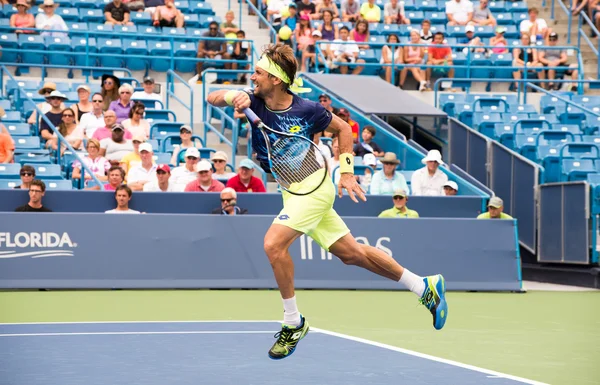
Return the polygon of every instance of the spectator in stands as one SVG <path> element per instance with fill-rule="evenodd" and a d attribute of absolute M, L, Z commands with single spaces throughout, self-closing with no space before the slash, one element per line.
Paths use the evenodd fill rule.
<path fill-rule="evenodd" d="M 125 171 L 120 167 L 115 165 L 111 167 L 108 171 L 108 183 L 104 185 L 104 189 L 110 191 L 114 191 L 120 186 L 124 183 L 125 177 Z M 100 186 L 94 186 L 89 190 L 100 190 Z"/>
<path fill-rule="evenodd" d="M 492 53 L 497 54 L 504 54 L 509 52 L 508 47 L 508 43 L 505 38 L 504 33 L 506 32 L 506 28 L 501 26 L 497 26 L 495 30 L 495 35 L 490 40 L 490 45 L 494 47 L 491 49 Z"/>
<path fill-rule="evenodd" d="M 189 183 L 196 179 L 197 175 L 196 166 L 199 162 L 200 158 L 200 154 L 197 148 L 191 147 L 186 150 L 185 155 L 185 165 L 177 167 L 172 171 L 172 182 L 176 184 L 185 186 Z"/>
<path fill-rule="evenodd" d="M 52 124 L 56 129 L 62 120 L 63 102 L 68 98 L 59 91 L 52 91 L 50 95 L 46 97 L 46 101 L 51 105 L 51 109 L 44 115 Z M 54 132 L 47 123 L 45 119 L 41 119 L 40 128 L 40 134 L 42 138 L 47 141 L 46 148 L 50 147 L 52 144 L 52 139 L 54 136 Z"/>
<path fill-rule="evenodd" d="M 180 128 L 180 134 L 181 144 L 175 144 L 173 147 L 173 152 L 171 160 L 171 164 L 175 165 L 179 165 L 181 163 L 180 156 L 181 151 L 193 147 L 198 148 L 202 148 L 202 144 L 200 142 L 196 143 L 192 138 L 192 128 L 187 125 L 182 125 Z"/>
<path fill-rule="evenodd" d="M 237 37 L 237 33 L 239 29 L 237 25 L 233 22 L 235 15 L 232 10 L 228 10 L 225 15 L 225 22 L 221 23 L 220 28 L 221 32 L 223 33 L 226 38 L 234 39 Z"/>
<path fill-rule="evenodd" d="M 212 214 L 231 215 L 240 215 L 247 214 L 248 210 L 237 206 L 237 194 L 235 190 L 229 187 L 225 187 L 220 193 L 221 207 L 217 208 L 212 211 Z"/>
<path fill-rule="evenodd" d="M 374 154 L 368 153 L 363 156 L 363 165 L 368 166 L 372 168 L 373 172 L 368 168 L 364 169 L 364 174 L 357 176 L 357 180 L 364 191 L 368 193 L 371 184 L 374 173 L 377 168 L 377 159 Z"/>
<path fill-rule="evenodd" d="M 143 91 L 137 91 L 132 94 L 131 98 L 133 101 L 144 100 L 155 100 L 157 101 L 154 106 L 154 109 L 161 110 L 162 108 L 160 103 L 161 99 L 160 95 L 154 92 L 155 86 L 155 82 L 153 78 L 148 76 L 144 78 L 142 83 Z"/>
<path fill-rule="evenodd" d="M 443 185 L 444 195 L 447 196 L 453 196 L 457 195 L 458 191 L 458 186 L 456 182 L 452 181 L 448 181 Z"/>
<path fill-rule="evenodd" d="M 411 210 L 406 207 L 406 204 L 408 200 L 408 195 L 405 189 L 396 189 L 393 193 L 393 199 L 394 207 L 390 209 L 382 211 L 378 216 L 380 218 L 419 218 L 419 215 L 417 211 Z"/>
<path fill-rule="evenodd" d="M 281 26 L 287 26 L 289 27 L 291 31 L 295 31 L 297 24 L 297 23 L 299 16 L 297 12 L 297 7 L 296 3 L 293 2 L 288 5 L 288 10 L 289 16 L 282 15 L 282 19 Z"/>
<path fill-rule="evenodd" d="M 35 168 L 29 165 L 23 165 L 20 170 L 20 174 L 21 184 L 17 186 L 14 187 L 14 189 L 29 189 L 30 186 L 32 182 L 35 178 L 36 174 Z"/>
<path fill-rule="evenodd" d="M 83 132 L 80 130 L 75 122 L 75 113 L 70 107 L 62 111 L 62 121 L 57 128 L 59 132 L 64 138 L 73 148 L 75 150 L 83 150 Z M 57 149 L 58 138 L 55 134 L 52 145 L 53 150 Z M 61 142 L 61 153 L 66 150 L 66 146 L 64 142 Z"/>
<path fill-rule="evenodd" d="M 342 22 L 354 22 L 358 21 L 361 16 L 359 0 L 342 0 L 341 6 L 342 18 Z"/>
<path fill-rule="evenodd" d="M 564 73 L 576 81 L 578 77 L 577 64 L 567 64 L 568 58 L 566 50 L 558 48 L 552 48 L 558 46 L 558 35 L 555 31 L 549 34 L 548 43 L 548 49 L 540 49 L 538 53 L 538 61 L 547 68 L 558 67 L 568 68 Z M 546 72 L 547 79 L 552 80 L 556 80 L 556 69 L 547 69 Z M 561 88 L 561 83 L 556 83 L 550 82 L 548 84 L 548 88 L 558 90 Z M 569 90 L 574 91 L 578 88 L 575 85 L 571 85 Z"/>
<path fill-rule="evenodd" d="M 100 141 L 100 148 L 101 146 L 100 154 L 108 159 L 111 163 L 111 165 L 119 165 L 120 160 L 126 155 L 134 149 L 131 140 L 125 138 L 125 130 L 123 126 L 119 124 L 114 124 L 111 129 L 112 133 L 110 138 L 105 138 Z"/>
<path fill-rule="evenodd" d="M 307 14 L 301 14 L 295 33 L 296 40 L 297 46 L 297 51 L 301 52 L 308 49 L 309 46 L 314 45 L 314 39 L 312 35 L 313 29 L 310 23 L 310 16 Z"/>
<path fill-rule="evenodd" d="M 170 182 L 171 171 L 169 165 L 165 164 L 159 164 L 156 168 L 156 179 L 145 184 L 144 183 L 143 190 L 145 192 L 171 192 L 182 191 L 174 183 Z"/>
<path fill-rule="evenodd" d="M 419 32 L 414 28 L 410 33 L 410 44 L 405 46 L 403 50 L 403 63 L 408 64 L 415 65 L 423 63 L 426 47 L 414 46 L 412 44 L 423 44 Z M 419 84 L 419 91 L 423 91 L 427 89 L 427 82 L 425 79 L 425 72 L 419 67 L 403 67 L 400 73 L 400 88 L 404 88 L 404 84 L 408 73 L 410 71 L 414 78 Z"/>
<path fill-rule="evenodd" d="M 578 1 L 580 0 L 573 0 L 572 2 L 571 9 L 571 13 L 575 16 L 579 14 L 582 10 L 588 6 L 588 0 L 584 0 Z M 591 6 L 593 2 L 590 2 L 589 6 Z M 590 17 L 591 21 L 592 20 L 594 19 Z"/>
<path fill-rule="evenodd" d="M 140 164 L 141 164 L 141 159 L 139 150 L 139 146 L 146 141 L 145 136 L 134 136 L 132 140 L 133 151 L 125 155 L 120 161 L 119 165 L 125 171 L 126 175 L 130 169 Z"/>
<path fill-rule="evenodd" d="M 187 184 L 184 191 L 187 192 L 218 192 L 222 191 L 225 187 L 222 183 L 217 180 L 212 178 L 212 165 L 206 160 L 202 160 L 195 165 L 195 169 L 197 174 L 197 179 L 192 181 Z"/>
<path fill-rule="evenodd" d="M 252 47 L 250 41 L 240 41 L 246 39 L 245 31 L 239 29 L 236 34 L 237 40 L 233 45 L 233 51 L 231 54 L 231 60 L 248 61 L 249 59 L 249 55 L 252 51 Z M 237 63 L 231 63 L 231 70 L 237 70 L 240 65 L 242 70 L 250 70 L 250 64 L 244 64 L 235 62 Z M 247 75 L 243 72 L 237 82 L 239 84 L 246 84 L 247 80 Z"/>
<path fill-rule="evenodd" d="M 145 105 L 139 102 L 135 102 L 129 112 L 129 118 L 123 121 L 122 124 L 133 136 L 142 136 L 147 140 L 150 136 L 150 124 L 146 119 L 142 119 L 145 113 Z"/>
<path fill-rule="evenodd" d="M 52 210 L 42 205 L 42 199 L 45 194 L 46 186 L 44 182 L 40 180 L 33 180 L 29 187 L 29 196 L 30 198 L 28 203 L 15 209 L 15 212 L 52 212 Z"/>
<path fill-rule="evenodd" d="M 358 143 L 358 137 L 360 129 L 360 128 L 357 122 L 353 121 L 350 117 L 350 112 L 345 108 L 340 108 L 338 111 L 337 116 L 341 118 L 343 120 L 351 126 L 354 143 Z"/>
<path fill-rule="evenodd" d="M 51 92 L 56 90 L 56 84 L 52 82 L 45 82 L 42 88 L 38 90 L 38 94 L 44 96 L 46 99 L 50 94 Z M 51 110 L 53 108 L 47 100 L 36 105 L 44 114 Z M 34 109 L 28 119 L 26 123 L 33 124 L 40 124 L 40 121 L 38 119 L 37 110 Z M 67 108 L 63 103 L 61 109 Z"/>
<path fill-rule="evenodd" d="M 370 49 L 368 44 L 370 36 L 368 23 L 362 19 L 356 22 L 355 26 L 350 33 L 349 39 L 354 41 L 358 43 L 367 43 L 365 44 L 360 44 L 358 49 Z"/>
<path fill-rule="evenodd" d="M 140 214 L 140 212 L 136 210 L 130 209 L 128 205 L 132 197 L 132 191 L 127 185 L 121 185 L 115 188 L 115 199 L 117 203 L 117 208 L 105 211 L 105 213 L 116 214 Z"/>
<path fill-rule="evenodd" d="M 215 171 L 212 175 L 213 179 L 224 180 L 228 180 L 237 175 L 236 173 L 226 171 L 227 164 L 228 158 L 227 154 L 223 151 L 218 151 L 212 154 L 211 159 Z"/>
<path fill-rule="evenodd" d="M 375 173 L 372 178 L 370 188 L 370 193 L 374 195 L 391 195 L 396 189 L 402 189 L 407 192 L 409 191 L 406 180 L 403 174 L 396 170 L 400 162 L 397 158 L 396 154 L 388 151 L 380 161 L 383 165 L 383 169 L 376 172 Z"/>
<path fill-rule="evenodd" d="M 318 18 L 318 14 L 316 12 L 316 6 L 313 2 L 312 0 L 301 0 L 296 2 L 297 8 L 298 14 L 299 12 L 299 17 L 303 14 L 308 14 L 310 18 Z"/>
<path fill-rule="evenodd" d="M 209 31 L 201 35 L 206 39 L 200 40 L 198 47 L 197 58 L 218 60 L 225 59 L 230 59 L 230 56 L 227 52 L 227 45 L 225 40 L 212 40 L 209 38 L 223 38 L 226 36 L 221 32 L 219 30 L 219 24 L 213 20 L 209 25 Z M 198 82 L 201 83 L 201 78 L 203 66 L 203 62 L 199 61 L 197 64 L 196 71 L 198 75 Z M 230 68 L 230 64 L 226 63 L 224 65 L 226 69 Z"/>
<path fill-rule="evenodd" d="M 468 0 L 451 0 L 446 3 L 446 14 L 448 18 L 448 25 L 454 26 L 459 25 L 466 25 L 472 20 L 474 11 L 472 2 Z"/>
<path fill-rule="evenodd" d="M 51 32 L 42 32 L 41 36 L 63 37 L 67 37 L 67 33 L 59 32 L 57 31 L 68 31 L 68 27 L 63 19 L 60 15 L 55 14 L 55 9 L 59 6 L 52 0 L 44 0 L 42 5 L 43 13 L 38 13 L 35 19 L 35 29 L 45 29 L 53 31 Z"/>
<path fill-rule="evenodd" d="M 368 0 L 361 5 L 360 10 L 361 17 L 370 23 L 378 23 L 382 20 L 381 15 L 381 8 L 375 4 L 375 0 Z"/>
<path fill-rule="evenodd" d="M 426 19 L 422 21 L 421 25 L 421 29 L 419 33 L 420 34 L 421 44 L 430 44 L 433 40 L 433 33 L 431 30 L 431 22 Z"/>
<path fill-rule="evenodd" d="M 547 40 L 548 36 L 551 31 L 548 27 L 547 23 L 544 19 L 538 18 L 539 10 L 533 7 L 528 10 L 529 18 L 530 19 L 524 20 L 520 23 L 519 29 L 521 34 L 528 33 L 530 38 L 530 43 L 535 43 L 537 40 L 542 39 Z"/>
<path fill-rule="evenodd" d="M 454 73 L 452 54 L 452 51 L 448 45 L 443 43 L 445 36 L 442 32 L 435 32 L 432 46 L 428 48 L 428 65 L 435 65 L 440 67 L 434 68 L 435 72 L 453 79 Z M 426 69 L 426 79 L 429 85 L 432 74 L 432 66 Z"/>
<path fill-rule="evenodd" d="M 326 94 L 321 94 L 319 97 L 319 103 L 327 110 L 332 113 L 337 115 L 338 113 L 338 109 L 333 107 L 332 104 L 331 98 Z"/>
<path fill-rule="evenodd" d="M 376 129 L 372 126 L 368 125 L 363 128 L 361 136 L 362 136 L 362 140 L 355 144 L 353 149 L 354 155 L 362 157 L 369 153 L 373 154 L 377 157 L 385 156 L 383 150 L 372 140 L 376 134 Z"/>
<path fill-rule="evenodd" d="M 470 48 L 471 52 L 480 53 L 485 53 L 487 49 L 480 47 L 484 45 L 480 38 L 475 36 L 475 25 L 467 25 L 465 28 L 465 33 L 466 37 L 458 39 L 458 44 L 463 45 L 470 47 L 477 47 L 475 48 Z M 464 48 L 463 51 L 467 56 L 469 48 Z"/>
<path fill-rule="evenodd" d="M 184 16 L 182 12 L 175 7 L 174 0 L 164 0 L 165 5 L 158 6 L 153 14 L 153 25 L 156 27 L 167 27 L 184 28 Z"/>
<path fill-rule="evenodd" d="M 100 142 L 95 139 L 90 139 L 87 143 L 87 156 L 82 157 L 83 162 L 94 174 L 100 181 L 108 181 L 107 172 L 111 166 L 109 160 L 99 155 L 100 147 Z M 72 179 L 81 179 L 82 170 L 82 166 L 78 159 L 72 163 L 73 168 Z M 85 186 L 94 178 L 87 172 L 85 172 Z"/>
<path fill-rule="evenodd" d="M 283 11 L 287 8 L 287 3 L 290 1 L 278 0 L 270 0 L 267 2 L 263 2 L 263 7 L 266 7 L 266 15 L 267 19 L 271 21 L 271 25 L 277 30 L 281 27 L 282 15 Z"/>
<path fill-rule="evenodd" d="M 306 72 L 307 68 L 311 68 L 315 63 L 315 59 L 317 55 L 316 50 L 316 46 L 322 39 L 322 32 L 318 29 L 314 29 L 312 32 L 312 36 L 313 44 L 309 45 L 302 51 L 301 56 L 301 72 Z M 323 64 L 323 61 L 319 56 L 319 62 Z M 322 47 L 321 45 L 321 49 L 325 49 Z"/>
<path fill-rule="evenodd" d="M 358 59 L 359 49 L 358 45 L 351 40 L 349 40 L 349 30 L 346 26 L 342 26 L 339 31 L 340 39 L 336 39 L 333 44 L 330 45 L 328 52 L 328 57 L 333 57 L 333 61 L 338 62 L 356 64 L 364 63 L 364 59 Z M 349 65 L 340 65 L 336 63 L 330 63 L 335 68 L 340 67 L 340 74 L 348 74 Z M 356 66 L 353 70 L 352 74 L 358 74 L 365 68 L 361 66 Z"/>
<path fill-rule="evenodd" d="M 340 21 L 340 15 L 339 10 L 337 6 L 333 1 L 334 0 L 322 0 L 320 4 L 317 5 L 316 10 L 319 19 L 323 19 L 324 18 L 324 14 L 327 10 L 328 11 L 332 14 L 333 21 Z"/>
<path fill-rule="evenodd" d="M 129 117 L 129 113 L 131 108 L 133 107 L 134 103 L 131 99 L 133 92 L 133 87 L 129 84 L 124 84 L 118 88 L 119 95 L 119 99 L 114 101 L 110 103 L 109 110 L 115 111 L 117 119 L 117 123 L 121 123 L 121 122 Z"/>
<path fill-rule="evenodd" d="M 33 14 L 28 13 L 28 11 L 31 7 L 27 1 L 28 0 L 17 0 L 16 5 L 17 13 L 13 14 L 10 18 L 9 24 L 11 28 L 24 28 L 22 29 L 17 29 L 13 32 L 17 34 L 26 33 L 33 33 L 36 31 L 27 30 L 23 30 L 29 28 L 36 28 L 36 23 Z"/>
<path fill-rule="evenodd" d="M 334 19 L 333 18 L 333 13 L 329 10 L 324 10 L 322 20 L 323 18 L 323 22 L 318 29 L 320 32 L 323 40 L 332 41 L 339 38 L 339 30 L 338 25 L 333 23 Z M 324 49 L 321 45 L 322 51 Z"/>
<path fill-rule="evenodd" d="M 476 219 L 513 219 L 513 217 L 507 214 L 503 213 L 503 200 L 497 196 L 493 196 L 489 201 L 488 206 L 488 212 L 478 215 Z"/>
<path fill-rule="evenodd" d="M 440 196 L 444 195 L 444 186 L 448 180 L 447 175 L 440 170 L 439 166 L 444 165 L 441 154 L 438 150 L 430 150 L 427 155 L 421 162 L 426 166 L 417 170 L 413 174 L 411 180 L 412 195 L 427 196 Z"/>
<path fill-rule="evenodd" d="M 392 47 L 385 45 L 382 49 L 382 55 L 380 60 L 381 64 L 392 64 L 392 59 L 395 64 L 403 64 L 403 47 L 399 46 Z M 392 71 L 396 72 L 399 69 L 396 65 L 393 69 L 392 66 L 384 66 L 385 74 L 385 80 L 390 83 L 392 78 Z M 399 39 L 397 35 L 392 33 L 387 36 L 387 44 L 399 44 Z"/>
<path fill-rule="evenodd" d="M 145 4 L 144 0 L 123 0 L 123 1 L 129 9 L 130 11 L 135 12 L 143 12 L 145 9 Z"/>
<path fill-rule="evenodd" d="M 112 102 L 119 99 L 119 93 L 118 89 L 120 88 L 120 79 L 112 75 L 106 74 L 102 76 L 102 83 L 101 94 L 105 103 L 103 107 L 104 111 L 108 110 Z"/>
<path fill-rule="evenodd" d="M 96 129 L 92 137 L 100 141 L 104 139 L 112 137 L 112 128 L 116 123 L 116 115 L 115 111 L 111 110 L 107 110 L 104 114 L 104 118 L 105 126 L 100 128 Z M 125 130 L 125 139 L 132 139 L 132 135 L 130 131 Z"/>
<path fill-rule="evenodd" d="M 533 74 L 537 73 L 538 78 L 543 79 L 545 74 L 542 68 L 542 64 L 539 60 L 538 51 L 530 46 L 530 35 L 526 32 L 521 34 L 520 47 L 522 48 L 517 47 L 513 49 L 513 67 L 522 68 L 520 69 L 516 69 L 513 73 L 513 78 L 519 81 L 522 77 L 522 71 L 527 67 L 528 72 Z M 519 84 L 518 82 L 514 84 L 518 90 Z M 533 76 L 528 76 L 528 78 L 535 77 Z M 527 47 L 526 50 L 521 47 Z"/>
<path fill-rule="evenodd" d="M 139 145 L 139 151 L 141 160 L 141 164 L 132 167 L 127 174 L 127 185 L 134 191 L 142 191 L 145 184 L 156 180 L 157 165 L 153 161 L 153 150 L 150 143 L 143 143 Z"/>
<path fill-rule="evenodd" d="M 496 26 L 496 21 L 492 14 L 492 13 L 488 6 L 488 0 L 481 0 L 478 7 L 474 9 L 473 13 L 473 17 L 470 24 L 474 25 L 485 26 Z"/>
<path fill-rule="evenodd" d="M 78 103 L 73 104 L 69 107 L 75 112 L 75 123 L 78 125 L 83 115 L 84 114 L 93 111 L 93 105 L 90 101 L 90 97 L 91 91 L 90 87 L 86 85 L 79 85 L 76 90 L 77 90 L 78 98 L 79 99 Z"/>
<path fill-rule="evenodd" d="M 262 193 L 266 192 L 266 188 L 261 179 L 258 178 L 252 175 L 255 167 L 255 163 L 250 159 L 245 159 L 240 162 L 240 166 L 238 169 L 238 174 L 230 179 L 227 183 L 227 187 L 231 187 L 237 192 L 255 192 Z"/>
<path fill-rule="evenodd" d="M 14 143 L 10 134 L 6 128 L 0 123 L 0 164 L 4 164 L 13 163 L 14 159 L 14 152 L 15 148 Z M 5 116 L 5 112 L 3 108 L 0 107 L 0 119 Z"/>
<path fill-rule="evenodd" d="M 157 7 L 160 6 L 164 5 L 164 0 L 144 0 L 144 11 L 150 13 L 152 16 L 156 10 Z"/>
<path fill-rule="evenodd" d="M 122 0 L 113 0 L 104 7 L 104 13 L 106 21 L 105 24 L 116 25 L 128 25 L 130 26 L 135 25 L 130 20 L 130 11 L 128 7 L 124 4 Z"/>
<path fill-rule="evenodd" d="M 410 25 L 410 20 L 405 16 L 404 1 L 400 2 L 397 0 L 392 0 L 384 5 L 384 18 L 385 24 L 403 24 Z"/>

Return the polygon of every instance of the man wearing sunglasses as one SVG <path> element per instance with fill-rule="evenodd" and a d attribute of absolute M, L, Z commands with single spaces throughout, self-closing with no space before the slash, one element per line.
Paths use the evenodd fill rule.
<path fill-rule="evenodd" d="M 200 41 L 198 47 L 197 58 L 218 60 L 225 59 L 230 59 L 230 56 L 227 52 L 227 45 L 225 40 L 208 40 L 211 38 L 225 38 L 224 34 L 219 29 L 219 24 L 214 21 L 209 24 L 209 31 L 202 35 L 204 39 Z M 198 61 L 197 66 L 198 82 L 201 82 L 202 71 L 203 67 L 203 61 Z M 230 69 L 230 63 L 225 63 L 225 69 Z"/>
<path fill-rule="evenodd" d="M 15 209 L 15 212 L 52 212 L 52 210 L 42 205 L 42 199 L 44 196 L 46 187 L 44 182 L 40 180 L 33 180 L 29 188 L 29 195 L 30 199 L 28 203 Z"/>
<path fill-rule="evenodd" d="M 248 210 L 237 206 L 237 194 L 235 190 L 229 187 L 227 187 L 221 191 L 220 196 L 221 203 L 221 207 L 215 208 L 212 212 L 212 214 L 229 215 L 243 215 L 248 213 Z"/>
<path fill-rule="evenodd" d="M 59 91 L 55 90 L 50 93 L 46 98 L 46 101 L 50 104 L 51 108 L 45 115 L 55 128 L 59 128 L 58 127 L 62 121 L 62 113 L 63 109 L 62 107 L 63 101 L 67 100 L 67 97 Z M 54 137 L 54 132 L 47 123 L 45 119 L 42 118 L 39 126 L 40 136 L 45 140 L 52 140 Z"/>
<path fill-rule="evenodd" d="M 104 114 L 103 109 L 103 105 L 104 99 L 100 93 L 96 93 L 92 95 L 92 111 L 83 114 L 80 120 L 79 128 L 84 134 L 86 138 L 91 139 L 98 128 L 105 127 Z"/>
<path fill-rule="evenodd" d="M 408 199 L 408 195 L 405 190 L 401 189 L 394 190 L 393 199 L 394 207 L 390 209 L 384 211 L 379 214 L 378 218 L 419 218 L 418 212 L 407 208 L 406 205 Z"/>

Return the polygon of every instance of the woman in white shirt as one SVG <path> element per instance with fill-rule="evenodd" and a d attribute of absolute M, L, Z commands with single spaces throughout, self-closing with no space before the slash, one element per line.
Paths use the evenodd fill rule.
<path fill-rule="evenodd" d="M 99 156 L 100 144 L 97 139 L 90 139 L 87 144 L 87 148 L 88 156 L 82 158 L 83 162 L 94 174 L 100 181 L 108 181 L 107 172 L 111 166 L 109 161 L 106 158 Z M 81 179 L 82 170 L 82 164 L 78 161 L 73 162 L 73 170 L 72 179 Z M 86 186 L 91 179 L 93 177 L 86 172 L 85 177 Z"/>
<path fill-rule="evenodd" d="M 142 103 L 136 102 L 130 110 L 129 115 L 129 119 L 124 120 L 122 124 L 125 128 L 127 130 L 131 132 L 133 136 L 142 136 L 147 139 L 149 138 L 150 134 L 150 125 L 148 121 L 143 118 L 145 111 L 145 105 Z"/>
<path fill-rule="evenodd" d="M 58 30 L 67 31 L 68 28 L 65 22 L 61 16 L 55 14 L 55 10 L 58 6 L 58 4 L 55 4 L 53 0 L 44 0 L 44 1 L 41 7 L 44 12 L 37 15 L 35 20 L 37 29 L 48 29 L 54 32 L 42 32 L 41 36 L 63 37 L 67 37 L 67 33 L 55 32 Z"/>
<path fill-rule="evenodd" d="M 438 150 L 431 150 L 422 161 L 426 166 L 414 172 L 411 178 L 411 183 L 412 195 L 431 196 L 445 196 L 443 187 L 448 180 L 447 175 L 439 169 L 440 165 L 444 165 L 441 154 Z"/>
<path fill-rule="evenodd" d="M 391 48 L 386 44 L 382 49 L 381 64 L 392 64 L 392 51 L 393 53 L 393 60 L 395 64 L 401 64 L 403 61 L 403 47 L 398 46 Z M 387 38 L 387 44 L 396 44 L 400 43 L 398 36 L 395 34 L 390 34 Z M 388 83 L 391 83 L 392 66 L 385 66 L 385 78 Z M 395 67 L 394 70 L 398 70 L 398 67 Z"/>

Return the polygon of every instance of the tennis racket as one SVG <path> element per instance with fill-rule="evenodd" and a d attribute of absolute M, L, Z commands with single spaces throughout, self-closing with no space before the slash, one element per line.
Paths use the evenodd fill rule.
<path fill-rule="evenodd" d="M 276 131 L 265 125 L 262 121 L 250 108 L 243 110 L 248 119 L 254 123 L 262 133 L 267 146 L 269 166 L 275 179 L 284 190 L 295 195 L 307 195 L 318 189 L 328 176 L 326 158 L 314 142 L 305 137 L 295 134 Z"/>

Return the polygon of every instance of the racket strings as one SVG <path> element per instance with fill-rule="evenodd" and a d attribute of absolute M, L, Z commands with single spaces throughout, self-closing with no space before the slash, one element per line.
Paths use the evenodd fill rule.
<path fill-rule="evenodd" d="M 315 145 L 307 140 L 302 140 L 283 138 L 274 142 L 271 150 L 274 155 L 271 162 L 272 169 L 279 177 L 279 181 L 283 187 L 289 188 L 292 183 L 299 183 L 307 178 L 323 167 L 324 160 L 319 161 L 319 158 L 323 158 L 320 151 L 315 151 Z"/>

